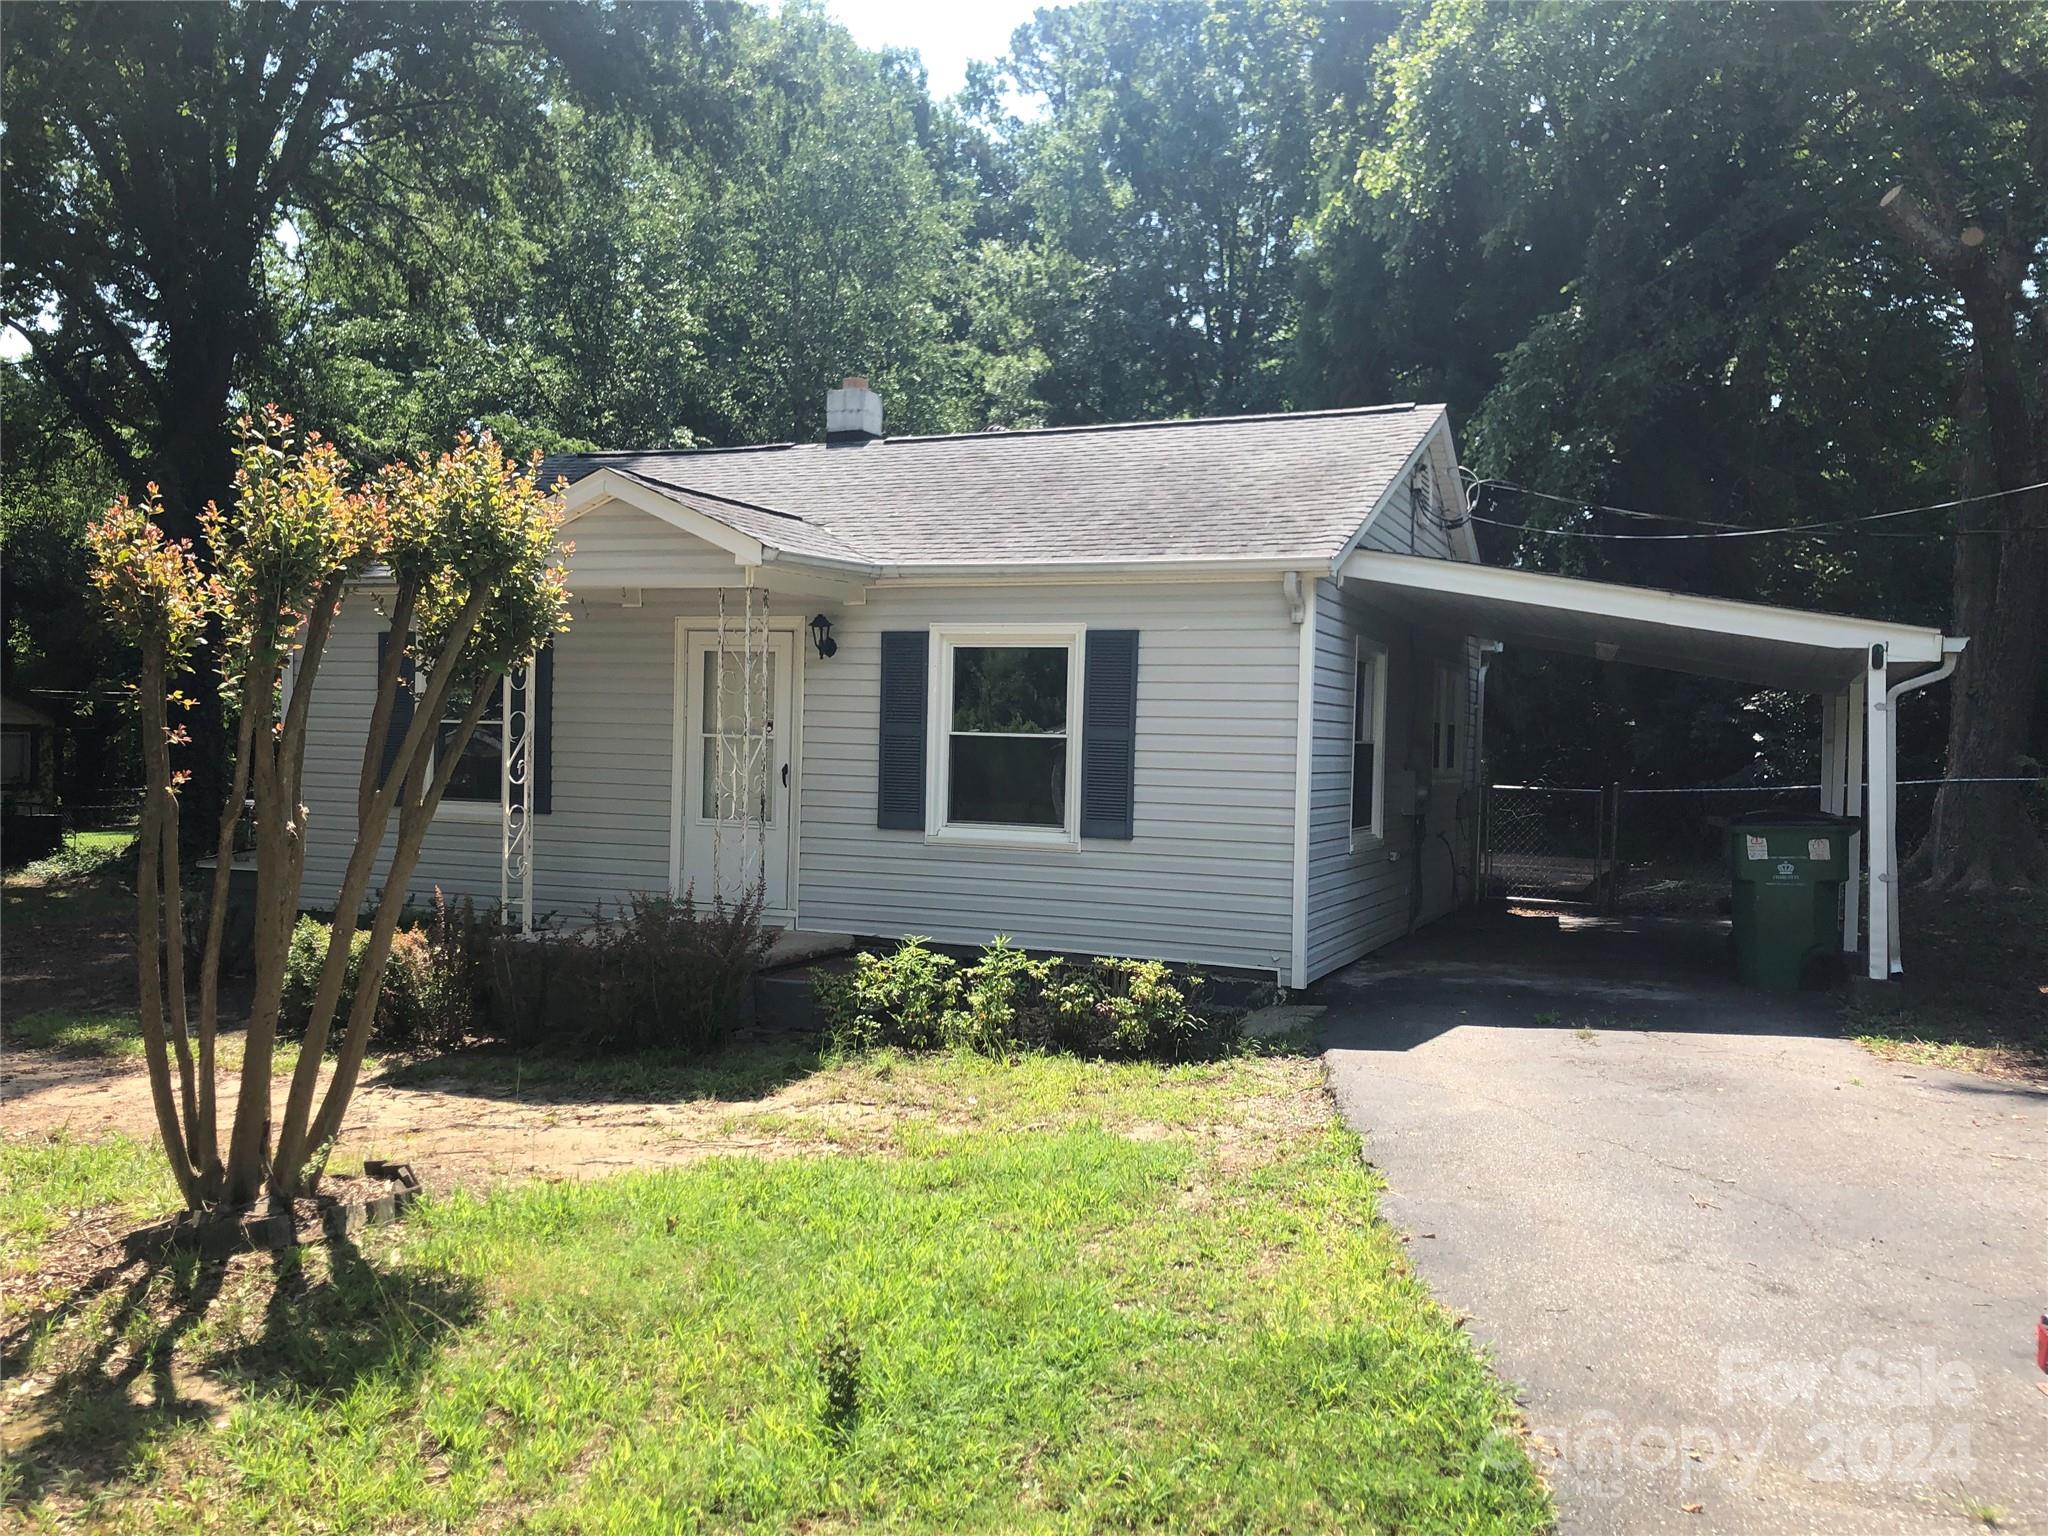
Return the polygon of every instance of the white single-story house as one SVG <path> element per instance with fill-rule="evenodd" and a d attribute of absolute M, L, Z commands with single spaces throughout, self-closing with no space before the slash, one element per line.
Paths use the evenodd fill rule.
<path fill-rule="evenodd" d="M 1479 567 L 1446 410 L 1422 405 L 905 438 L 883 436 L 880 398 L 854 378 L 829 393 L 825 441 L 724 450 L 599 453 L 561 458 L 573 621 L 476 738 L 429 835 L 414 894 L 519 898 L 527 915 L 575 921 L 634 894 L 763 882 L 770 920 L 805 930 L 980 943 L 999 933 L 1033 949 L 1138 955 L 1266 973 L 1300 987 L 1472 897 L 1485 662 L 1497 641 L 1525 643 L 1810 689 L 1826 695 L 1834 808 L 1849 808 L 1856 707 L 1872 725 L 1872 935 L 1890 931 L 1878 901 L 1890 848 L 1879 822 L 1887 676 L 1909 687 L 1952 665 L 1957 643 L 1928 630 Z M 374 601 L 350 600 L 323 662 L 306 763 L 307 906 L 330 900 L 343 865 L 384 622 Z"/>

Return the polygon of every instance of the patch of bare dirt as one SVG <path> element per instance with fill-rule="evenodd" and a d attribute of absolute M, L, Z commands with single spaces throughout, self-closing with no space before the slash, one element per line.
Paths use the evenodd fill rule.
<path fill-rule="evenodd" d="M 499 1085 L 482 1086 L 462 1078 L 393 1080 L 373 1075 L 357 1088 L 336 1149 L 338 1164 L 376 1157 L 411 1164 L 429 1189 L 480 1188 L 520 1179 L 580 1180 L 626 1169 L 680 1165 L 718 1154 L 817 1150 L 734 1124 L 755 1114 L 812 1107 L 798 1083 L 753 1100 L 628 1100 L 530 1088 L 516 1093 Z M 14 1137 L 65 1131 L 84 1139 L 116 1132 L 147 1139 L 156 1126 L 146 1077 L 139 1062 L 67 1058 L 50 1052 L 11 1051 L 0 1076 L 6 1132 Z"/>

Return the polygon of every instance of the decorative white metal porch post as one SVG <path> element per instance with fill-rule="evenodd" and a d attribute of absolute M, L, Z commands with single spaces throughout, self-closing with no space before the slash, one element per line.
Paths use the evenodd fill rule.
<path fill-rule="evenodd" d="M 531 812 L 532 776 L 532 681 L 534 668 L 531 663 L 507 674 L 503 682 L 504 745 L 501 781 L 501 863 L 500 910 L 509 917 L 516 908 L 519 932 L 529 935 L 533 929 L 533 826 Z"/>

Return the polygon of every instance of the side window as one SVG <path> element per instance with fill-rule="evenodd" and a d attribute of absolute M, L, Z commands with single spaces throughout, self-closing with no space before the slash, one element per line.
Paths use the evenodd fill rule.
<path fill-rule="evenodd" d="M 1355 649 L 1351 731 L 1352 739 L 1351 827 L 1354 835 L 1381 836 L 1383 825 L 1383 761 L 1379 748 L 1384 726 L 1386 655 L 1379 647 L 1361 639 Z"/>

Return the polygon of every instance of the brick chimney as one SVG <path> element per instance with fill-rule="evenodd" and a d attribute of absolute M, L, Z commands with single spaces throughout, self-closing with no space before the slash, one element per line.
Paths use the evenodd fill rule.
<path fill-rule="evenodd" d="M 883 408 L 881 396 L 871 389 L 863 376 L 847 376 L 839 388 L 827 390 L 826 400 L 826 444 L 863 443 L 883 436 Z"/>

